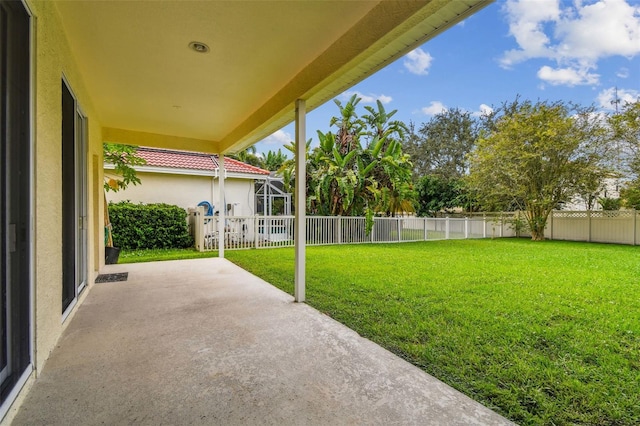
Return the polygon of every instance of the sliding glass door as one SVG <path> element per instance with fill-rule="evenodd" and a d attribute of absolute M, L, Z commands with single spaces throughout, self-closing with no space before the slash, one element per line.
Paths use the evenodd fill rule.
<path fill-rule="evenodd" d="M 4 404 L 31 362 L 31 315 L 30 308 L 31 278 L 31 172 L 30 99 L 30 17 L 22 3 L 18 1 L 0 0 L 0 204 L 0 225 L 2 237 L 0 247 L 0 403 Z"/>
<path fill-rule="evenodd" d="M 63 276 L 62 297 L 62 310 L 64 314 L 75 301 L 77 296 L 86 284 L 87 270 L 86 184 L 86 140 L 87 130 L 86 119 L 82 113 L 74 96 L 67 83 L 63 80 L 62 85 L 62 223 Z"/>

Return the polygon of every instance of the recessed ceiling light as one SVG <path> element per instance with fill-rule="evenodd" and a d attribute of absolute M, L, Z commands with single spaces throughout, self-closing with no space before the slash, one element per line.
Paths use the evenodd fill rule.
<path fill-rule="evenodd" d="M 189 43 L 189 47 L 193 50 L 199 53 L 205 53 L 209 52 L 209 48 L 205 43 L 194 41 L 193 41 Z"/>

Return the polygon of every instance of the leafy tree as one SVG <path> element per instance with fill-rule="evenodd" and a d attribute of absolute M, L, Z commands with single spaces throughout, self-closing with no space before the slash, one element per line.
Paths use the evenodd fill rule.
<path fill-rule="evenodd" d="M 390 119 L 397 113 L 397 109 L 387 113 L 381 101 L 377 100 L 376 102 L 377 110 L 371 106 L 364 106 L 369 114 L 363 115 L 362 118 L 367 128 L 364 133 L 369 138 L 369 142 L 376 140 L 386 140 L 382 148 L 384 151 L 393 140 L 402 141 L 407 131 L 409 130 L 403 122 Z"/>
<path fill-rule="evenodd" d="M 104 198 L 104 209 L 103 214 L 105 225 L 105 247 L 113 247 L 113 239 L 111 223 L 109 216 L 108 204 L 106 198 L 106 192 L 111 191 L 115 192 L 126 189 L 131 184 L 136 185 L 141 183 L 136 173 L 135 166 L 146 164 L 146 160 L 137 155 L 137 147 L 122 144 L 108 143 L 103 143 L 103 162 L 114 165 L 114 173 L 120 177 L 106 179 L 103 185 L 105 193 Z"/>
<path fill-rule="evenodd" d="M 428 175 L 420 178 L 416 185 L 417 210 L 418 216 L 437 216 L 437 212 L 448 212 L 455 208 L 460 208 L 464 211 L 470 212 L 478 210 L 477 202 L 469 189 L 465 180 L 461 178 L 448 179 L 435 175 Z"/>
<path fill-rule="evenodd" d="M 229 157 L 242 162 L 258 167 L 262 168 L 264 166 L 262 158 L 256 154 L 256 149 L 253 145 L 238 153 L 229 155 Z"/>
<path fill-rule="evenodd" d="M 340 111 L 340 116 L 336 117 L 335 116 L 330 119 L 330 126 L 335 126 L 339 128 L 336 134 L 336 139 L 338 146 L 338 151 L 342 156 L 357 148 L 356 144 L 359 144 L 359 139 L 364 128 L 364 124 L 362 120 L 358 118 L 356 111 L 357 104 L 362 100 L 355 93 L 343 107 L 339 100 L 333 99 Z"/>
<path fill-rule="evenodd" d="M 505 104 L 499 112 L 491 117 L 488 128 L 480 137 L 471 157 L 471 172 L 468 180 L 483 205 L 515 204 L 524 212 L 533 240 L 543 240 L 548 216 L 558 203 L 570 200 L 577 192 L 581 178 L 586 172 L 604 178 L 609 172 L 603 166 L 603 153 L 609 138 L 602 120 L 594 113 L 593 108 L 583 108 L 561 102 L 552 103 L 539 101 L 534 103 L 517 99 L 513 103 Z"/>
<path fill-rule="evenodd" d="M 458 206 L 460 195 L 460 186 L 457 180 L 453 179 L 446 179 L 436 174 L 432 174 L 421 177 L 416 184 L 416 188 L 418 204 L 417 212 L 419 216 L 436 216 L 437 213 L 444 210 L 451 209 Z"/>
<path fill-rule="evenodd" d="M 446 179 L 460 178 L 468 173 L 468 155 L 474 147 L 478 134 L 479 123 L 470 113 L 456 108 L 445 111 L 432 117 L 427 123 L 423 123 L 418 132 L 412 131 L 405 148 L 414 163 L 414 170 L 417 176 L 436 175 Z M 411 130 L 415 129 L 411 125 Z"/>
<path fill-rule="evenodd" d="M 374 213 L 392 216 L 398 212 L 413 211 L 414 192 L 411 177 L 412 166 L 407 155 L 402 152 L 400 137 L 403 125 L 388 120 L 396 111 L 387 113 L 380 102 L 377 109 L 368 109 L 370 115 L 362 119 L 357 115 L 356 106 L 361 100 L 353 95 L 345 105 L 335 100 L 341 114 L 331 119 L 330 125 L 338 128 L 337 132 L 318 132 L 319 146 L 311 150 L 307 142 L 307 209 L 310 214 L 329 215 L 360 216 L 364 215 L 372 219 Z M 288 189 L 293 183 L 293 160 L 288 160 L 280 170 Z M 284 147 L 290 151 L 295 152 L 295 147 L 293 143 Z M 371 139 L 363 147 L 362 140 L 367 137 Z"/>
<path fill-rule="evenodd" d="M 367 148 L 363 153 L 363 158 L 373 157 L 373 161 L 367 166 L 372 168 L 372 176 L 371 180 L 373 184 L 369 189 L 378 201 L 375 210 L 387 216 L 394 216 L 398 212 L 415 212 L 415 193 L 412 181 L 412 164 L 409 160 L 409 156 L 403 153 L 400 141 L 394 140 L 388 141 L 387 137 L 377 140 L 372 149 Z"/>
<path fill-rule="evenodd" d="M 288 158 L 287 155 L 282 152 L 279 148 L 277 152 L 275 152 L 270 150 L 261 157 L 262 163 L 261 167 L 267 170 L 272 171 L 277 171 L 284 165 Z"/>
<path fill-rule="evenodd" d="M 595 207 L 600 195 L 605 188 L 605 183 L 603 179 L 606 177 L 598 168 L 590 170 L 585 170 L 584 172 L 576 182 L 576 194 L 583 203 L 584 201 L 584 207 L 588 210 L 593 210 Z"/>
<path fill-rule="evenodd" d="M 292 201 L 295 206 L 295 197 L 296 195 L 294 190 L 295 186 L 295 166 L 296 144 L 294 140 L 283 147 L 292 153 L 292 158 L 288 158 L 277 172 L 283 179 L 283 183 L 285 191 L 292 193 Z M 306 141 L 305 151 L 305 155 L 307 166 L 307 176 L 309 171 L 314 169 L 314 164 L 316 163 L 313 158 L 310 158 L 310 147 L 312 139 Z M 310 202 L 310 188 L 308 184 L 306 186 L 307 211 L 311 211 L 309 206 Z"/>
<path fill-rule="evenodd" d="M 620 155 L 619 159 L 622 164 L 623 172 L 629 172 L 634 179 L 640 176 L 640 98 L 634 102 L 625 104 L 619 114 L 613 114 L 609 116 L 608 120 L 614 134 L 614 139 L 619 143 Z"/>
<path fill-rule="evenodd" d="M 620 194 L 623 201 L 624 206 L 633 209 L 640 210 L 640 184 L 639 186 L 636 179 L 627 186 L 622 189 Z"/>
<path fill-rule="evenodd" d="M 625 206 L 629 208 L 640 209 L 640 99 L 632 103 L 626 103 L 623 107 L 621 113 L 612 115 L 609 118 L 610 125 L 614 132 L 614 136 L 620 145 L 621 155 L 620 161 L 622 172 L 629 177 L 629 180 L 621 192 L 621 197 Z"/>
<path fill-rule="evenodd" d="M 104 163 L 114 164 L 114 173 L 120 177 L 107 179 L 104 183 L 104 191 L 117 191 L 126 189 L 131 184 L 135 185 L 140 184 L 140 180 L 137 176 L 134 166 L 146 164 L 146 160 L 137 155 L 137 147 L 122 144 L 108 143 L 103 143 L 103 153 Z"/>

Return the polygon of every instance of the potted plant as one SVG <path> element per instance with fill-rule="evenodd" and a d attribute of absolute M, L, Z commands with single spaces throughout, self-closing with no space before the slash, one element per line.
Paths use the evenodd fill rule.
<path fill-rule="evenodd" d="M 115 192 L 126 189 L 131 184 L 136 185 L 141 183 L 133 166 L 146 164 L 146 160 L 137 155 L 137 148 L 129 145 L 109 143 L 103 143 L 103 153 L 104 163 L 112 165 L 115 176 L 105 176 L 104 189 L 104 212 L 105 234 L 105 264 L 116 264 L 118 260 L 120 249 L 114 246 L 112 229 L 109 214 L 106 192 L 111 191 Z"/>

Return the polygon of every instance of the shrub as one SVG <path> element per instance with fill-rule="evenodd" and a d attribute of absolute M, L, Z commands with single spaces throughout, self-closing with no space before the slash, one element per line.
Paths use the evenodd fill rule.
<path fill-rule="evenodd" d="M 530 230 L 529 225 L 525 217 L 520 213 L 522 212 L 517 212 L 513 218 L 506 220 L 509 226 L 515 233 L 517 237 L 521 237 L 523 233 L 529 232 Z"/>
<path fill-rule="evenodd" d="M 193 246 L 193 239 L 189 232 L 186 219 L 187 215 L 186 211 L 178 206 L 166 204 L 135 204 L 125 201 L 117 203 L 110 203 L 109 209 L 113 232 L 114 245 L 123 249 L 185 248 Z"/>
<path fill-rule="evenodd" d="M 599 202 L 603 210 L 607 211 L 611 211 L 620 210 L 622 204 L 622 200 L 619 198 L 610 198 L 604 197 L 599 199 Z"/>

